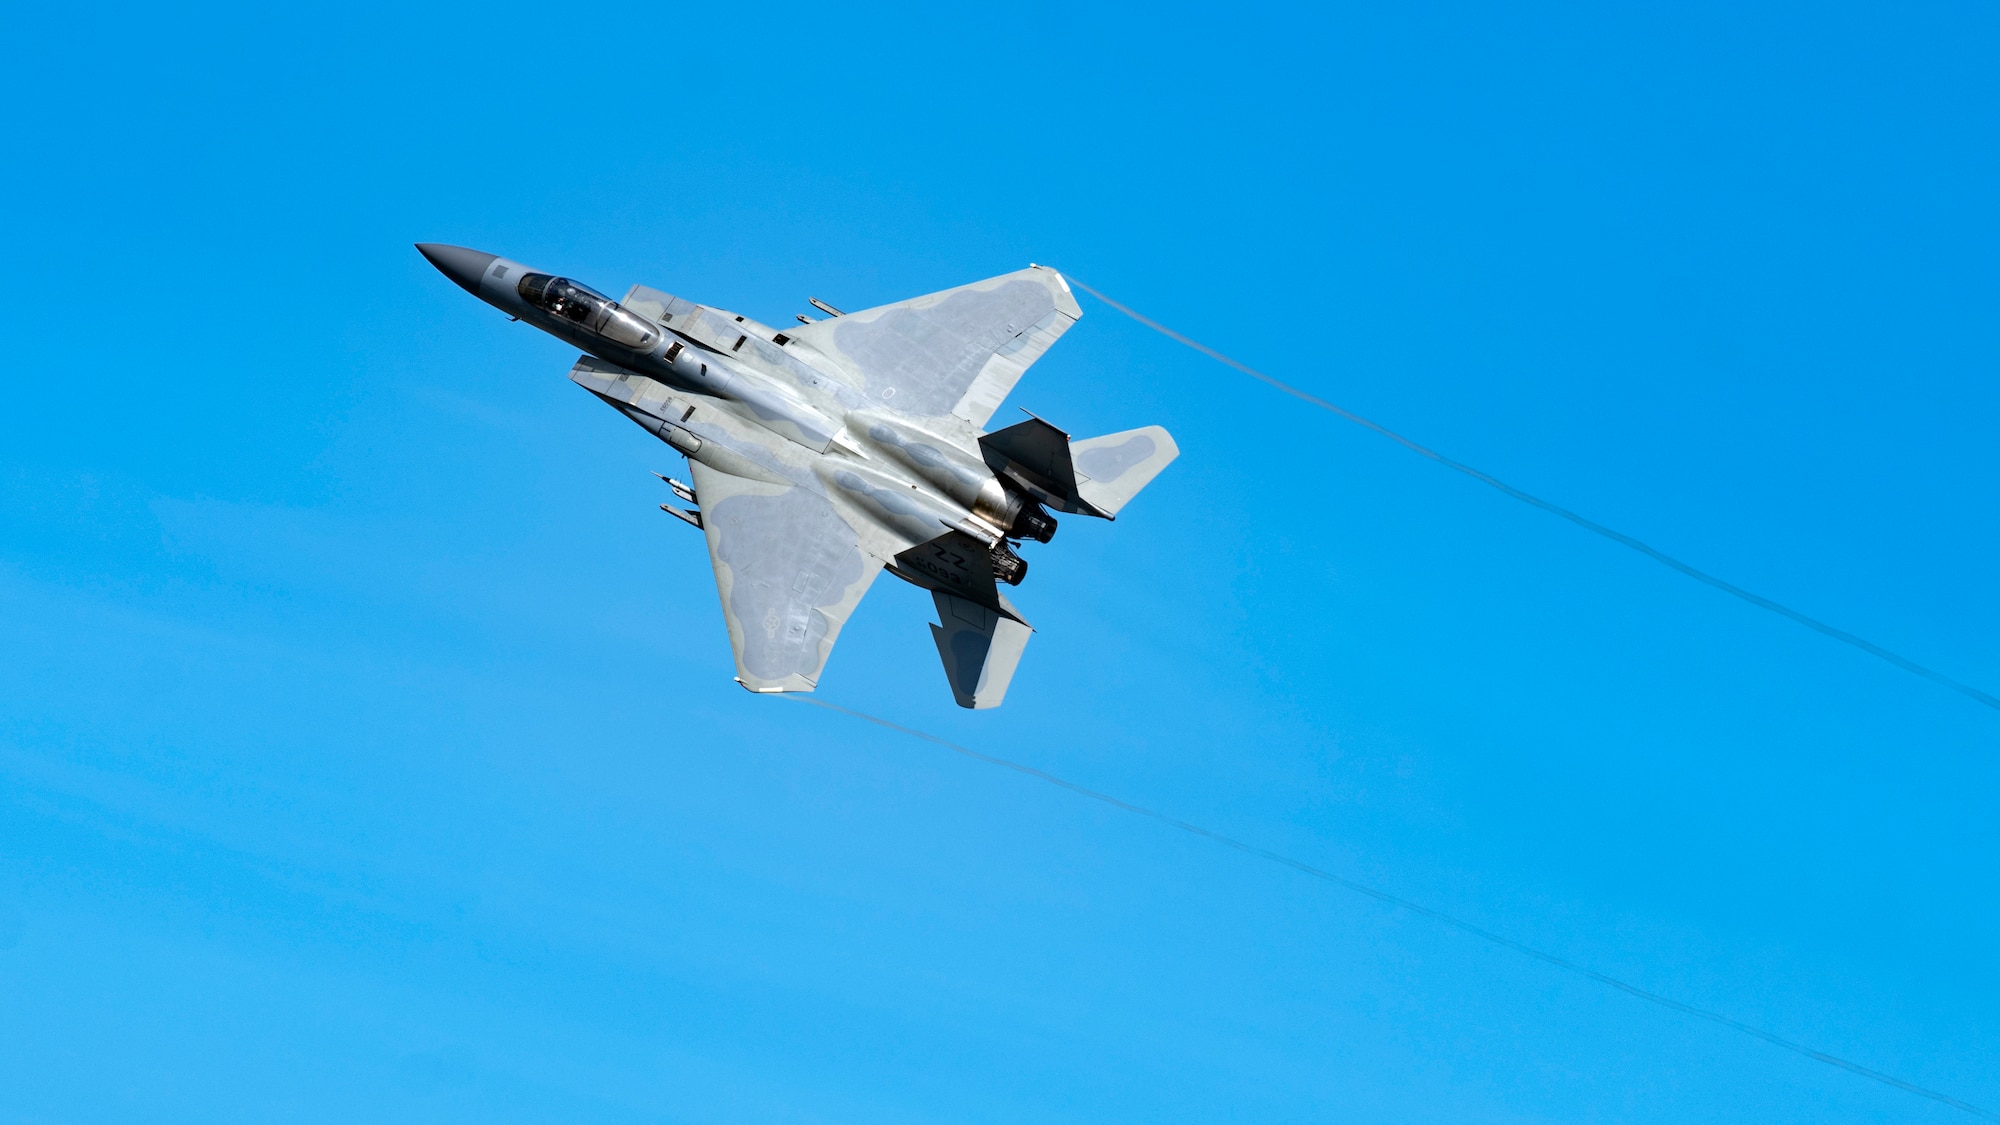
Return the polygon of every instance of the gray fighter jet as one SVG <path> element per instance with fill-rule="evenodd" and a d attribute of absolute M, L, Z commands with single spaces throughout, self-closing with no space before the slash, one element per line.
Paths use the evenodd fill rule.
<path fill-rule="evenodd" d="M 988 433 L 983 428 L 1028 367 L 1082 314 L 1061 274 L 1040 266 L 849 315 L 811 298 L 824 316 L 781 331 L 731 312 L 637 285 L 618 303 L 579 283 L 488 253 L 440 244 L 417 247 L 445 276 L 487 303 L 584 351 L 569 378 L 687 457 L 693 486 L 662 477 L 688 509 L 661 507 L 704 532 L 736 661 L 738 682 L 755 693 L 813 690 L 842 627 L 881 570 L 933 592 L 940 624 L 931 627 L 955 700 L 966 708 L 991 708 L 1001 703 L 1032 629 L 999 587 L 1020 584 L 1028 565 L 1015 551 L 1025 539 L 1048 543 L 1058 526 L 1050 511 L 1111 519 L 1179 453 L 1171 435 L 1156 425 L 1078 441 L 1037 417 Z"/>

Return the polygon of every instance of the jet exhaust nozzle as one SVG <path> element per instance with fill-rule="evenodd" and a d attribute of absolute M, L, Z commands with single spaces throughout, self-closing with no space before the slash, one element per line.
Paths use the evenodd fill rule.
<path fill-rule="evenodd" d="M 1027 572 L 1027 562 L 1014 553 L 1003 541 L 990 552 L 991 563 L 995 578 L 1010 585 L 1019 585 L 1023 580 Z"/>
<path fill-rule="evenodd" d="M 1030 501 L 1024 504 L 1009 530 L 1009 537 L 1034 540 L 1044 543 L 1050 542 L 1057 528 L 1057 521 L 1036 503 Z"/>

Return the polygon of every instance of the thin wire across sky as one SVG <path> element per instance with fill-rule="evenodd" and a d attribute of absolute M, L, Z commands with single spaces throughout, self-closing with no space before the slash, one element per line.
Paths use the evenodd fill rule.
<path fill-rule="evenodd" d="M 1784 1037 L 1726 1015 L 1667 997 L 1421 904 L 1284 855 L 1086 787 L 1024 764 L 976 751 L 928 733 L 816 698 L 790 697 L 935 744 L 967 758 L 1008 769 L 1133 814 L 1146 817 L 1229 848 L 1277 864 L 1437 922 L 1558 969 L 1681 1014 L 1700 1018 L 1822 1063 L 1987 1120 L 2000 1122 L 2000 1114 Z M 1065 275 L 1072 285 L 1155 332 L 1302 401 L 1375 432 L 1432 461 L 1637 552 L 1684 575 L 1862 651 L 1896 667 L 1944 686 L 1988 707 L 2000 711 L 2000 699 L 1856 635 L 1736 585 L 1671 556 L 1639 540 L 1502 481 L 1485 472 L 1448 457 L 1378 423 L 1267 374 L 1137 312 L 1072 276 Z"/>
<path fill-rule="evenodd" d="M 1025 764 L 977 751 L 923 731 L 806 695 L 786 695 L 781 697 L 853 717 L 933 744 L 970 759 L 1013 771 L 1131 814 L 1145 817 L 1248 855 L 1277 864 L 1453 928 L 1494 945 L 1672 1011 L 1706 1020 L 1813 1060 L 1990 1121 L 2000 1122 L 2000 1114 L 1951 1096 L 1775 1034 L 1726 1015 L 1679 1001 L 1505 936 L 1462 919 L 1305 862 L 1089 788 Z"/>
<path fill-rule="evenodd" d="M 1686 576 L 1853 647 L 1894 666 L 1962 694 L 1987 707 L 2000 710 L 1999 698 L 1858 636 L 1738 586 L 1669 555 L 1637 539 L 1504 482 L 1476 468 L 1450 458 L 1376 422 L 1262 372 L 1154 320 L 1109 297 L 1071 275 L 1064 275 L 1070 284 L 1148 328 L 1300 400 L 1391 439 L 1411 451 L 1491 487 L 1515 499 L 1555 515 L 1643 555 Z"/>

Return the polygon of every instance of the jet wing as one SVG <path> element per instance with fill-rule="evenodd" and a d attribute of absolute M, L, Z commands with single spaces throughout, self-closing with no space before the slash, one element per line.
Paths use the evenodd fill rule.
<path fill-rule="evenodd" d="M 841 629 L 882 568 L 882 562 L 861 549 L 858 535 L 837 513 L 825 497 L 807 488 L 754 481 L 726 474 L 691 459 L 689 466 L 741 684 L 756 692 L 812 691 Z"/>
<path fill-rule="evenodd" d="M 954 415 L 982 428 L 1025 371 L 1081 316 L 1081 309 L 1058 271 L 1038 266 L 952 289 L 813 323 L 787 335 L 812 346 L 849 371 L 866 397 L 882 406 L 917 417 Z"/>

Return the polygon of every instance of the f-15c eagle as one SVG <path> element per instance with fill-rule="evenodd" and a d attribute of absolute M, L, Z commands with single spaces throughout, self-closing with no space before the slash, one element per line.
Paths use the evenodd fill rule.
<path fill-rule="evenodd" d="M 1032 629 L 999 587 L 1020 584 L 1028 565 L 1014 550 L 1027 539 L 1047 543 L 1057 528 L 1050 511 L 1111 518 L 1179 454 L 1171 435 L 1156 425 L 1078 441 L 1038 417 L 989 433 L 983 428 L 1023 374 L 1082 314 L 1067 284 L 1057 271 L 1040 266 L 850 315 L 813 300 L 826 317 L 781 332 L 734 313 L 637 285 L 618 303 L 583 285 L 492 254 L 441 244 L 418 244 L 419 251 L 450 279 L 493 307 L 583 349 L 570 378 L 687 457 L 693 485 L 667 482 L 692 511 L 661 505 L 705 533 L 741 684 L 753 692 L 812 691 L 845 622 L 882 570 L 932 592 L 940 623 L 931 627 L 955 700 L 968 709 L 1000 705 Z"/>

